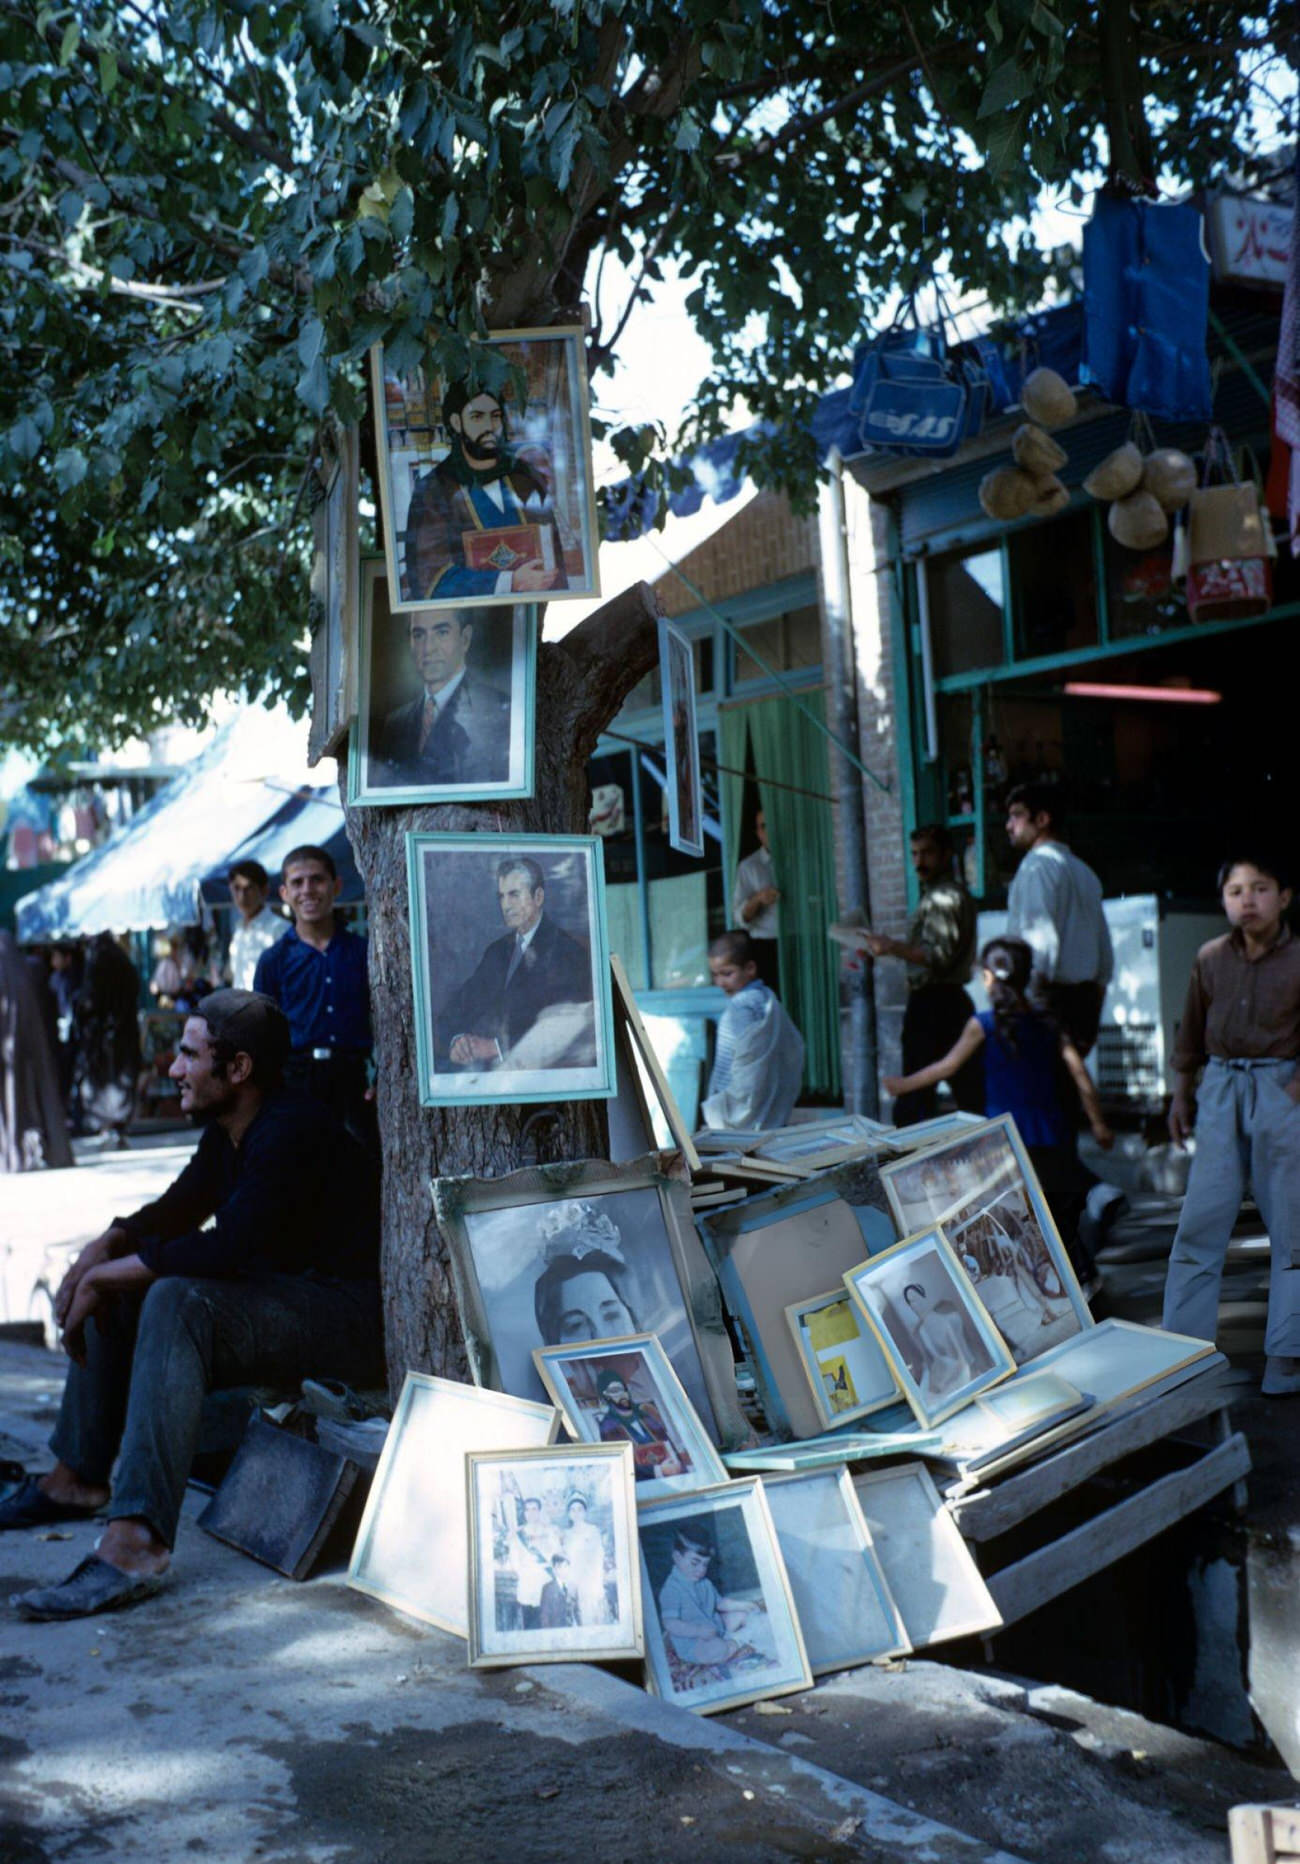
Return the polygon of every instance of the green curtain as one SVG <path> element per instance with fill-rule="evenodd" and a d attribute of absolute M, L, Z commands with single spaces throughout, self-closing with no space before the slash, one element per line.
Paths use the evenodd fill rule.
<path fill-rule="evenodd" d="M 740 771 L 751 764 L 767 826 L 781 902 L 780 960 L 783 1003 L 804 1037 L 806 1051 L 804 1079 L 806 1092 L 838 1098 L 841 1092 L 838 950 L 826 933 L 838 916 L 831 803 L 798 790 L 830 796 L 826 739 L 815 723 L 787 699 L 780 698 L 721 710 L 722 762 Z M 724 826 L 733 863 L 742 841 L 743 777 L 726 775 L 722 787 Z M 800 695 L 811 709 L 821 713 L 823 696 L 816 692 Z"/>

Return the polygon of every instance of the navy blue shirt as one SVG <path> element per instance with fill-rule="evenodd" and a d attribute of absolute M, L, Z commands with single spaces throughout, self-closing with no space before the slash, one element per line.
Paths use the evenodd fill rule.
<path fill-rule="evenodd" d="M 302 939 L 292 927 L 258 959 L 253 987 L 276 1001 L 288 1019 L 294 1053 L 322 1048 L 367 1052 L 373 1047 L 369 1010 L 366 939 L 338 926 L 323 952 Z"/>

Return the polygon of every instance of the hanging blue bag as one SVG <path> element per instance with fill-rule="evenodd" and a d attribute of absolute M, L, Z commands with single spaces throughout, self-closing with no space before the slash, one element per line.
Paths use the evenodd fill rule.
<path fill-rule="evenodd" d="M 915 322 L 915 306 L 907 301 L 912 323 L 898 322 L 859 352 L 849 402 L 849 414 L 856 419 L 862 448 L 906 456 L 948 457 L 956 452 L 966 437 L 970 391 L 964 372 L 950 361 L 942 328 L 924 332 Z"/>

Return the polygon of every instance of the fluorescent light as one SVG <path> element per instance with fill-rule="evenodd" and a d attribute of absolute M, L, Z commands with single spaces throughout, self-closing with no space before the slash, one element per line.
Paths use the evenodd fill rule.
<path fill-rule="evenodd" d="M 1065 694 L 1078 697 L 1136 701 L 1147 701 L 1205 705 L 1213 705 L 1222 702 L 1222 694 L 1218 691 L 1188 687 L 1096 683 L 1092 682 L 1067 682 L 1064 687 Z"/>

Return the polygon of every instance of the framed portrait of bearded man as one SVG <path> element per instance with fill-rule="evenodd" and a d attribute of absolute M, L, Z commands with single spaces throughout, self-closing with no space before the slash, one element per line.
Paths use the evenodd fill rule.
<path fill-rule="evenodd" d="M 457 336 L 434 339 L 422 355 L 376 344 L 371 356 L 381 515 L 392 613 L 450 604 L 460 609 L 590 598 L 599 594 L 596 522 L 583 332 L 577 327 L 502 331 L 468 350 Z"/>

